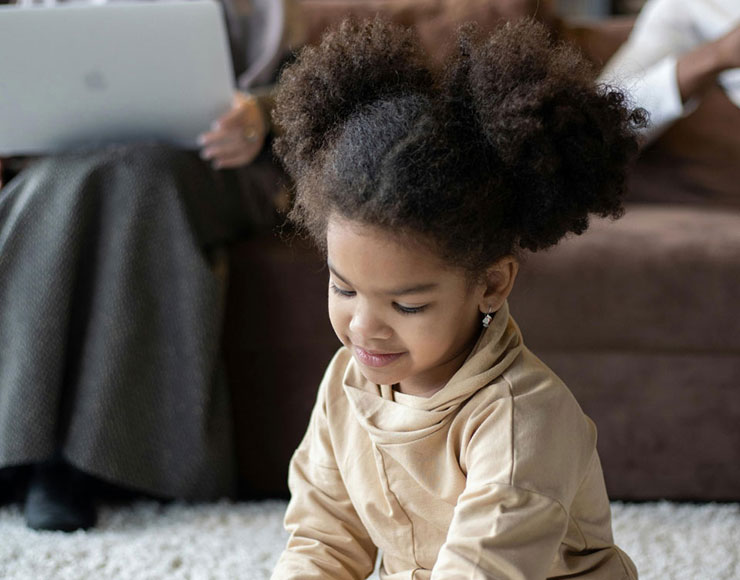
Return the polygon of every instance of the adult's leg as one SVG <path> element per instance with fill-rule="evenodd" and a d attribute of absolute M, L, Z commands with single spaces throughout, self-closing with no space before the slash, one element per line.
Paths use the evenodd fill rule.
<path fill-rule="evenodd" d="M 99 153 L 43 159 L 25 170 L 0 193 L 0 349 L 0 466 L 44 462 L 60 449 L 66 461 L 89 474 L 160 496 L 207 499 L 232 492 L 234 474 L 229 399 L 218 357 L 222 308 L 222 287 L 202 252 L 203 225 L 186 200 L 195 196 L 234 196 L 227 183 L 192 155 L 159 147 L 109 149 Z"/>

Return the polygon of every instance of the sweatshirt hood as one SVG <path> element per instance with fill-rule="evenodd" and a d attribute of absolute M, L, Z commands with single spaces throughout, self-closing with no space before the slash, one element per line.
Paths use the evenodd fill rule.
<path fill-rule="evenodd" d="M 343 387 L 356 418 L 369 434 L 375 443 L 383 445 L 406 444 L 428 436 L 447 425 L 461 405 L 481 389 L 494 381 L 504 373 L 519 355 L 523 347 L 520 331 L 509 313 L 508 302 L 496 313 L 490 326 L 482 331 L 478 340 L 463 364 L 444 387 L 428 398 L 416 397 L 413 406 L 403 405 L 381 395 L 387 387 L 372 383 L 365 378 L 353 357 L 348 364 L 343 379 Z"/>

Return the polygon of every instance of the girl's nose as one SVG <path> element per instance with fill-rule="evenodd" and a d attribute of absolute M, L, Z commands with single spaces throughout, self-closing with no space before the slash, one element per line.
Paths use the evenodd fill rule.
<path fill-rule="evenodd" d="M 384 322 L 382 318 L 373 313 L 372 309 L 365 305 L 359 306 L 354 309 L 349 325 L 349 329 L 353 337 L 361 339 L 365 341 L 376 339 L 388 339 L 392 334 L 392 329 Z"/>

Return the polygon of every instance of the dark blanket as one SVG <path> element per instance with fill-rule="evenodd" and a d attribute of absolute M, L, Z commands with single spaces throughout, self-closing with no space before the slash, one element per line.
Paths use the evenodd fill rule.
<path fill-rule="evenodd" d="M 214 172 L 195 155 L 158 146 L 136 146 L 41 159 L 27 167 L 0 192 L 0 467 L 43 461 L 58 452 L 78 468 L 109 481 L 165 497 L 208 499 L 233 492 L 234 466 L 230 404 L 219 356 L 224 283 L 214 272 L 207 250 L 243 235 L 270 214 L 267 189 L 275 190 L 274 173 L 262 160 L 242 171 Z"/>

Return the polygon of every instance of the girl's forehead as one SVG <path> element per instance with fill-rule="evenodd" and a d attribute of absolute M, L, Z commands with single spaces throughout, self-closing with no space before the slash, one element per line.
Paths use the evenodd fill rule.
<path fill-rule="evenodd" d="M 421 235 L 416 236 L 412 233 L 397 231 L 390 228 L 366 224 L 362 222 L 341 218 L 331 217 L 328 223 L 327 230 L 327 248 L 330 252 L 339 253 L 351 252 L 366 254 L 374 254 L 378 260 L 390 258 L 396 263 L 410 258 L 420 259 L 425 262 L 442 264 L 442 260 Z"/>
<path fill-rule="evenodd" d="M 431 244 L 425 242 L 423 238 L 414 239 L 413 234 L 395 232 L 389 229 L 365 224 L 340 218 L 334 218 L 329 221 L 327 229 L 327 247 L 328 261 L 333 273 L 338 274 L 350 282 L 359 284 L 372 281 L 374 286 L 393 287 L 404 284 L 429 283 L 452 277 L 464 276 L 463 272 L 450 266 L 440 257 Z"/>

